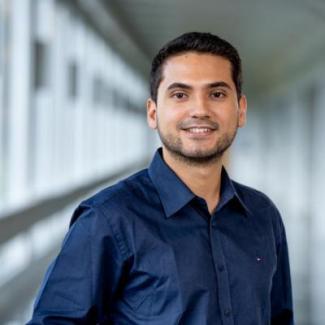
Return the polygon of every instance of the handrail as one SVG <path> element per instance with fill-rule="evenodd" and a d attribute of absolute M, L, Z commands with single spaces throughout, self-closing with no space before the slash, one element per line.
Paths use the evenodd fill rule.
<path fill-rule="evenodd" d="M 148 164 L 148 158 L 142 161 L 123 168 L 113 174 L 108 175 L 94 181 L 90 182 L 70 191 L 48 198 L 24 208 L 20 209 L 17 211 L 7 213 L 0 218 L 0 245 L 20 233 L 29 228 L 34 224 L 60 210 L 84 196 L 97 188 L 133 172 L 134 170 L 142 168 Z"/>

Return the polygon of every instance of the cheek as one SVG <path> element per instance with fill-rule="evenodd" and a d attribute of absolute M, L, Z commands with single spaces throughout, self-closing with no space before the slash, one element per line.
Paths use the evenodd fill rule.
<path fill-rule="evenodd" d="M 239 118 L 238 112 L 233 112 L 232 114 L 225 116 L 219 118 L 220 126 L 224 131 L 231 130 L 238 127 L 238 122 L 239 122 L 238 118 Z"/>
<path fill-rule="evenodd" d="M 164 111 L 158 111 L 157 117 L 160 124 L 163 124 L 167 126 L 167 128 L 169 124 L 171 126 L 176 124 L 181 121 L 184 117 L 180 110 L 179 110 L 171 108 L 167 109 L 164 109 Z"/>

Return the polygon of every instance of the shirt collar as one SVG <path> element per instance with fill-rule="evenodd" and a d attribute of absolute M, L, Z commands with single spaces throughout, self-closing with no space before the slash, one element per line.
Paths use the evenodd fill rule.
<path fill-rule="evenodd" d="M 230 200 L 235 198 L 239 204 L 244 210 L 245 211 L 245 215 L 247 216 L 251 215 L 251 211 L 250 210 L 244 202 L 241 197 L 236 188 L 234 183 L 229 176 L 225 168 L 223 166 L 222 170 L 221 179 L 221 188 L 220 201 L 217 208 L 217 212 L 219 210 L 230 201 Z"/>
<path fill-rule="evenodd" d="M 148 169 L 148 172 L 151 179 L 158 192 L 167 218 L 170 217 L 187 204 L 196 196 L 164 161 L 162 155 L 162 150 L 160 147 L 156 152 Z M 233 183 L 227 173 L 224 167 L 222 168 L 221 183 L 221 190 L 220 201 L 218 205 L 217 211 L 219 210 L 231 200 L 235 197 L 243 208 L 249 214 L 249 210 L 240 197 Z"/>
<path fill-rule="evenodd" d="M 192 200 L 195 196 L 192 192 L 181 180 L 169 166 L 164 162 L 162 155 L 162 150 L 160 147 L 156 152 L 150 165 L 148 171 L 149 175 L 159 194 L 166 216 L 169 217 L 171 216 Z"/>

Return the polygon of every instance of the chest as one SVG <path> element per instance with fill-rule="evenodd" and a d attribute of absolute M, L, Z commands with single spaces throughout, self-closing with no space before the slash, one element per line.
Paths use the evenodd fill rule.
<path fill-rule="evenodd" d="M 188 209 L 178 213 L 171 218 L 158 218 L 153 221 L 139 216 L 138 222 L 133 222 L 128 234 L 128 244 L 132 254 L 132 264 L 125 289 L 127 300 L 131 307 L 139 312 L 154 314 L 162 313 L 168 304 L 180 313 L 199 306 L 205 310 L 207 315 L 216 311 L 215 307 L 226 295 L 231 301 L 231 296 L 241 295 L 267 297 L 271 287 L 272 279 L 276 264 L 276 258 L 275 247 L 271 225 L 265 224 L 260 227 L 246 219 L 240 214 L 225 212 L 213 220 L 208 220 L 193 209 Z"/>

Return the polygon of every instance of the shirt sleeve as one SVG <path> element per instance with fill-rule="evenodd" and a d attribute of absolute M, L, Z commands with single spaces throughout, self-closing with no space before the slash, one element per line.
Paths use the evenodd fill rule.
<path fill-rule="evenodd" d="M 89 325 L 101 323 L 109 313 L 114 298 L 123 280 L 123 273 L 124 263 L 120 248 L 106 217 L 96 208 L 84 206 L 79 206 L 72 217 L 73 222 L 64 240 L 60 253 L 49 268 L 46 274 L 34 306 L 33 316 L 28 325 L 44 324 L 48 325 L 53 324 L 85 324 Z"/>
<path fill-rule="evenodd" d="M 293 310 L 291 281 L 289 261 L 288 250 L 286 235 L 284 226 L 280 215 L 278 213 L 278 234 L 279 238 L 277 246 L 277 268 L 273 278 L 271 296 L 271 304 L 272 310 L 271 325 L 293 325 L 294 323 Z"/>

